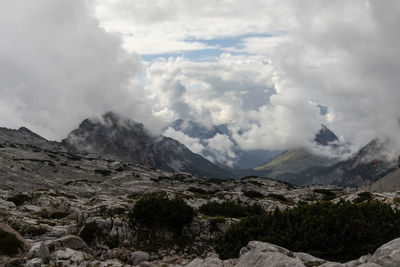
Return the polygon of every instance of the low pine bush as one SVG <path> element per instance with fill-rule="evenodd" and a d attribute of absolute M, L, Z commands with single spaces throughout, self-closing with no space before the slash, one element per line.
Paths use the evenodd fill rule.
<path fill-rule="evenodd" d="M 373 201 L 356 204 L 348 202 L 342 202 L 335 204 L 328 202 L 323 202 L 312 204 L 304 204 L 296 208 L 282 211 L 277 210 L 261 215 L 244 218 L 239 223 L 231 225 L 227 231 L 216 239 L 216 250 L 223 259 L 237 257 L 239 253 L 240 248 L 246 246 L 249 241 L 256 240 L 272 243 L 294 251 L 302 251 L 318 257 L 334 261 L 349 261 L 368 253 L 372 253 L 381 245 L 395 238 L 400 236 L 400 213 L 391 209 L 389 205 Z"/>
<path fill-rule="evenodd" d="M 232 201 L 228 201 L 220 203 L 214 201 L 206 203 L 199 207 L 199 211 L 205 215 L 214 216 L 221 216 L 234 218 L 238 218 L 245 217 L 253 215 L 259 215 L 265 213 L 264 209 L 260 205 L 256 204 L 252 205 L 243 205 Z"/>
<path fill-rule="evenodd" d="M 189 224 L 196 214 L 194 209 L 188 205 L 180 198 L 169 199 L 165 196 L 159 195 L 155 195 L 150 197 L 139 200 L 135 205 L 132 211 L 131 216 L 134 221 L 151 228 L 165 228 L 172 232 L 180 233 L 184 226 Z"/>

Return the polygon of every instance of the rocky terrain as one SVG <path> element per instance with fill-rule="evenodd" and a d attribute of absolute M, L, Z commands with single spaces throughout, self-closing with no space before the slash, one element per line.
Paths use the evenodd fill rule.
<path fill-rule="evenodd" d="M 1 249 L 6 250 L 13 242 L 7 243 L 4 248 L 4 238 L 17 237 L 17 250 L 1 256 L 1 261 L 9 266 L 41 266 L 45 264 L 52 266 L 126 266 L 130 265 L 151 266 L 262 266 L 375 266 L 396 266 L 396 251 L 400 245 L 400 241 L 396 240 L 383 247 L 371 256 L 366 256 L 345 265 L 339 265 L 315 258 L 304 253 L 294 253 L 270 244 L 259 242 L 250 242 L 247 247 L 242 249 L 239 258 L 221 261 L 214 252 L 213 241 L 218 235 L 240 219 L 223 216 L 208 216 L 197 210 L 200 206 L 211 201 L 219 202 L 232 201 L 246 205 L 257 203 L 266 211 L 292 208 L 303 202 L 313 203 L 324 198 L 327 189 L 333 196 L 331 201 L 342 199 L 352 201 L 357 199 L 359 191 L 349 188 L 327 187 L 300 187 L 270 179 L 258 177 L 248 177 L 238 180 L 224 180 L 197 178 L 185 173 L 168 172 L 143 165 L 68 153 L 61 150 L 51 150 L 24 144 L 14 144 L 7 142 L 0 146 L 0 219 Z M 171 199 L 177 197 L 181 199 L 196 211 L 196 215 L 189 225 L 185 226 L 180 234 L 172 233 L 167 230 L 159 229 L 155 232 L 143 225 L 135 223 L 131 215 L 133 207 L 139 200 L 155 194 L 161 194 Z M 374 193 L 373 198 L 391 205 L 393 209 L 398 209 L 400 203 L 396 192 L 390 193 Z"/>

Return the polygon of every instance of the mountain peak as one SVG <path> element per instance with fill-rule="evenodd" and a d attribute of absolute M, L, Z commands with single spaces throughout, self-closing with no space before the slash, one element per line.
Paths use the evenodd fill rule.
<path fill-rule="evenodd" d="M 172 171 L 181 171 L 200 176 L 226 178 L 230 176 L 227 172 L 223 170 L 204 158 L 192 152 L 184 145 L 173 139 L 162 136 L 153 136 L 145 129 L 143 124 L 126 119 L 112 112 L 108 112 L 99 119 L 95 120 L 86 119 L 80 124 L 78 129 L 73 131 L 61 143 L 73 151 L 79 153 L 87 153 L 101 155 L 102 157 L 136 163 L 140 163 L 161 169 Z"/>
<path fill-rule="evenodd" d="M 323 146 L 326 146 L 333 142 L 338 141 L 339 141 L 338 137 L 329 129 L 328 129 L 326 125 L 322 124 L 321 123 L 321 128 L 317 134 L 316 135 L 314 139 L 315 142 Z"/>

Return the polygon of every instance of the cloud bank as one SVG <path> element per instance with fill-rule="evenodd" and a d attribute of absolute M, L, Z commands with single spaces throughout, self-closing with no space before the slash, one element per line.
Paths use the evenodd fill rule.
<path fill-rule="evenodd" d="M 0 121 L 3 126 L 14 128 L 26 126 L 48 138 L 60 140 L 82 120 L 87 117 L 98 116 L 107 111 L 113 110 L 140 121 L 153 121 L 152 114 L 149 103 L 137 78 L 144 69 L 138 54 L 129 53 L 122 49 L 120 37 L 106 32 L 99 26 L 99 22 L 92 16 L 89 8 L 81 0 L 55 1 L 49 0 L 27 1 L 6 0 L 2 2 L 0 13 Z"/>
<path fill-rule="evenodd" d="M 398 144 L 400 111 L 398 104 L 400 97 L 400 54 L 398 50 L 400 42 L 400 33 L 397 29 L 400 24 L 400 7 L 396 1 L 341 0 L 337 1 L 252 1 L 248 4 L 236 1 L 151 1 L 145 2 L 119 0 L 111 6 L 109 1 L 98 0 L 96 13 L 107 30 L 127 34 L 123 45 L 128 49 L 139 51 L 142 55 L 159 54 L 164 60 L 150 62 L 147 71 L 147 88 L 156 100 L 155 109 L 158 115 L 164 118 L 184 116 L 215 123 L 229 122 L 236 141 L 242 148 L 249 149 L 259 148 L 278 149 L 309 145 L 322 122 L 340 136 L 342 143 L 350 144 L 353 152 L 377 136 L 390 140 L 394 147 L 393 155 L 400 153 Z M 171 53 L 218 48 L 221 53 L 212 59 L 194 60 L 187 58 L 168 58 Z M 258 58 L 256 64 L 238 64 Z M 178 91 L 179 98 L 164 97 Z M 230 42 L 223 44 L 220 38 L 231 38 Z M 125 16 L 115 16 L 123 7 Z M 328 109 L 321 115 L 319 104 Z M 163 46 L 162 39 L 173 46 Z M 146 40 L 154 44 L 151 48 L 146 45 Z M 227 56 L 232 64 L 224 64 Z M 258 62 L 269 62 L 264 66 Z M 268 93 L 262 94 L 265 89 Z"/>
<path fill-rule="evenodd" d="M 400 33 L 397 28 L 400 23 L 400 5 L 395 1 L 342 0 L 336 1 L 257 0 L 246 3 L 242 1 L 186 0 L 145 1 L 137 0 L 92 0 L 90 10 L 79 0 L 61 1 L 40 0 L 30 4 L 6 0 L 0 13 L 0 30 L 2 37 L 0 44 L 0 120 L 10 127 L 25 125 L 49 137 L 57 138 L 64 135 L 84 117 L 98 115 L 108 110 L 115 110 L 154 127 L 153 112 L 159 120 L 170 121 L 177 118 L 194 120 L 207 124 L 228 123 L 235 142 L 243 149 L 283 149 L 310 145 L 322 122 L 339 136 L 342 143 L 350 144 L 351 151 L 355 151 L 377 136 L 387 140 L 393 155 L 400 154 L 399 134 L 400 64 Z M 218 151 L 229 156 L 229 143 Z M 216 150 L 221 141 L 212 143 Z M 146 61 L 143 65 L 139 55 Z M 91 16 L 91 10 L 98 20 Z"/>

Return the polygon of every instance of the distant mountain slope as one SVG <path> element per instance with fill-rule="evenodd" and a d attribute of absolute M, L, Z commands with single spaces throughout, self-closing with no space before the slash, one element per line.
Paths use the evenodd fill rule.
<path fill-rule="evenodd" d="M 329 166 L 335 162 L 333 159 L 313 154 L 304 148 L 297 149 L 293 149 L 285 152 L 281 154 L 271 161 L 266 164 L 254 169 L 260 171 L 268 171 L 268 177 L 277 178 L 287 173 L 297 173 L 312 167 Z"/>
<path fill-rule="evenodd" d="M 305 148 L 298 148 L 286 151 L 275 157 L 275 158 L 263 165 L 254 169 L 257 171 L 261 171 L 265 172 L 267 176 L 272 178 L 283 179 L 287 176 L 293 177 L 296 174 L 308 169 L 316 167 L 327 167 L 338 161 L 336 159 L 314 154 Z M 336 135 L 324 125 L 320 125 L 322 126 L 319 132 L 315 135 L 314 142 L 318 145 L 325 146 L 331 145 L 339 141 Z M 298 184 L 298 180 L 293 179 L 294 183 Z"/>
<path fill-rule="evenodd" d="M 116 114 L 110 112 L 102 116 L 102 121 L 92 121 L 88 119 L 84 120 L 79 126 L 79 128 L 71 132 L 66 139 L 62 140 L 63 145 L 72 151 L 78 153 L 85 153 L 101 155 L 102 157 L 136 163 L 142 163 L 147 165 L 165 170 L 187 172 L 197 176 L 219 178 L 227 178 L 232 175 L 199 155 L 192 152 L 184 145 L 173 139 L 162 136 L 152 136 L 146 130 L 143 125 L 129 120 L 122 119 Z"/>
<path fill-rule="evenodd" d="M 57 142 L 49 141 L 37 134 L 24 127 L 19 128 L 18 130 L 5 128 L 0 126 L 0 144 L 8 143 L 17 144 L 21 144 L 39 147 L 43 149 L 54 150 L 63 150 L 63 147 Z"/>
<path fill-rule="evenodd" d="M 397 162 L 393 161 L 385 161 L 384 159 L 378 158 L 383 147 L 377 140 L 373 140 L 369 143 L 358 152 L 346 160 L 341 161 L 329 167 L 315 167 L 307 169 L 298 173 L 287 174 L 278 178 L 280 179 L 300 185 L 319 184 L 332 184 L 340 186 L 350 186 L 355 187 L 367 185 L 378 180 L 393 171 L 397 168 Z"/>

